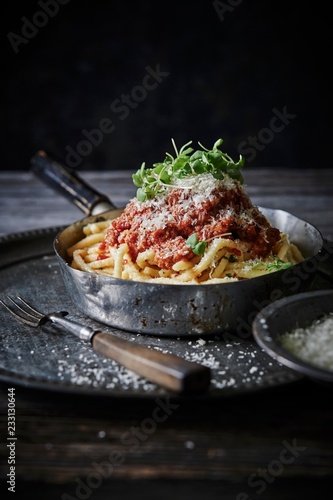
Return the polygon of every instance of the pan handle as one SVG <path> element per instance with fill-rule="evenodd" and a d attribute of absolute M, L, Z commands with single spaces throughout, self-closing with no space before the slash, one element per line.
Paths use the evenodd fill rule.
<path fill-rule="evenodd" d="M 48 185 L 71 201 L 76 205 L 87 215 L 95 215 L 113 209 L 117 208 L 108 197 L 98 192 L 78 176 L 73 169 L 63 165 L 54 160 L 43 151 L 39 151 L 31 158 L 32 172 Z"/>

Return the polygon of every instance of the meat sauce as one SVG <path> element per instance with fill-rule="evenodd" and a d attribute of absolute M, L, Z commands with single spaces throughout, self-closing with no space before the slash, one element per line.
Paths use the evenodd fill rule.
<path fill-rule="evenodd" d="M 232 181 L 232 186 L 225 187 L 221 181 L 214 183 L 208 195 L 198 197 L 196 191 L 191 189 L 176 188 L 171 189 L 168 195 L 144 202 L 140 202 L 135 198 L 130 201 L 121 215 L 110 224 L 105 239 L 100 246 L 101 258 L 109 246 L 117 247 L 123 243 L 127 243 L 132 261 L 136 260 L 138 253 L 152 248 L 155 254 L 155 264 L 161 268 L 171 269 L 174 264 L 181 260 L 191 260 L 195 255 L 185 241 L 192 233 L 197 233 L 198 240 L 203 241 L 228 233 L 225 237 L 233 240 L 238 239 L 249 244 L 251 258 L 264 257 L 269 254 L 275 244 L 280 238 L 280 231 L 272 227 L 265 217 L 251 201 L 237 181 Z M 235 247 L 234 254 L 238 253 Z"/>

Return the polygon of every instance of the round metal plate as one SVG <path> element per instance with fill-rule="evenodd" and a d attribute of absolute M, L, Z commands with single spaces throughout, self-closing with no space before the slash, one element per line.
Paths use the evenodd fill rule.
<path fill-rule="evenodd" d="M 52 325 L 37 329 L 20 324 L 0 305 L 0 380 L 33 388 L 99 396 L 153 398 L 166 392 L 162 389 L 121 367 L 116 363 L 95 353 L 89 345 L 62 331 Z M 241 337 L 225 332 L 218 336 L 193 337 L 189 338 L 159 337 L 128 332 L 103 325 L 103 329 L 157 349 L 174 353 L 187 359 L 200 362 L 210 367 L 212 371 L 212 380 L 210 389 L 204 397 L 211 398 L 242 394 L 278 386 L 299 380 L 303 376 L 273 359 L 257 345 L 251 333 L 245 330 Z M 51 228 L 6 236 L 0 239 L 1 265 L 0 269 L 1 295 L 20 295 L 44 312 L 54 310 L 68 310 L 71 317 L 97 328 L 102 327 L 98 322 L 89 318 L 74 307 L 66 292 L 57 260 L 54 255 L 52 243 L 60 228 Z"/>

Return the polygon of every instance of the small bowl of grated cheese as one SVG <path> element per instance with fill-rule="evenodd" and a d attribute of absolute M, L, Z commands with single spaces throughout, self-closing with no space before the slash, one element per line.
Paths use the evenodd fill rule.
<path fill-rule="evenodd" d="M 333 290 L 317 290 L 298 294 L 273 302 L 260 311 L 256 316 L 252 324 L 253 334 L 256 341 L 269 355 L 281 363 L 311 378 L 329 382 L 333 380 Z"/>

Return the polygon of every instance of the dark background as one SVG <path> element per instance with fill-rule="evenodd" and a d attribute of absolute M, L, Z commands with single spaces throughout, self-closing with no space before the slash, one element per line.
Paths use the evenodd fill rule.
<path fill-rule="evenodd" d="M 224 140 L 224 150 L 236 159 L 242 151 L 250 167 L 331 167 L 331 101 L 332 83 L 330 75 L 332 30 L 329 5 L 275 0 L 178 1 L 170 0 L 166 2 L 147 0 L 128 2 L 119 0 L 78 2 L 73 0 L 61 5 L 53 0 L 2 3 L 2 98 L 0 128 L 1 169 L 28 169 L 31 156 L 39 149 L 44 149 L 56 158 L 80 169 L 137 169 L 144 160 L 148 164 L 163 159 L 166 151 L 172 152 L 171 137 L 179 146 L 190 140 L 210 146 L 221 136 Z M 160 70 L 164 75 L 154 89 L 141 90 L 148 67 Z M 97 129 L 105 118 L 112 130 L 94 136 L 99 145 L 88 143 L 83 131 Z M 30 39 L 23 35 L 26 21 L 42 24 L 34 34 L 30 25 Z M 124 94 L 131 95 L 131 104 L 120 113 L 119 106 Z M 42 14 L 41 3 L 59 11 L 53 15 Z M 272 118 L 285 110 L 285 123 Z M 256 145 L 249 147 L 250 136 L 256 138 Z M 75 157 L 68 155 L 68 151 L 82 152 Z"/>

